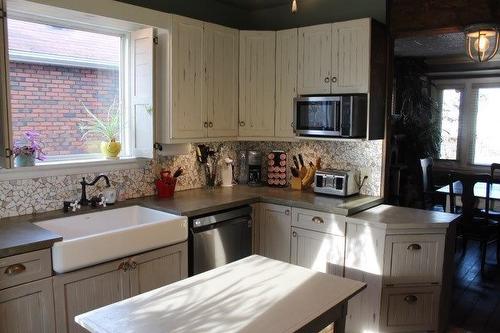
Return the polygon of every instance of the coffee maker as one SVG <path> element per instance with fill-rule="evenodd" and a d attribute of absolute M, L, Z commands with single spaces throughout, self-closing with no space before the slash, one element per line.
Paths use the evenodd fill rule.
<path fill-rule="evenodd" d="M 248 151 L 247 157 L 248 171 L 248 186 L 260 186 L 262 178 L 261 172 L 262 166 L 262 156 L 261 152 L 255 151 Z"/>

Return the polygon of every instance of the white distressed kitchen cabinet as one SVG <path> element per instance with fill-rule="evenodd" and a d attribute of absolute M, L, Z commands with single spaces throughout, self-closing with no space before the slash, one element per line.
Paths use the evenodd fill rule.
<path fill-rule="evenodd" d="M 329 274 L 340 276 L 344 276 L 345 246 L 345 217 L 339 215 L 298 208 L 292 208 L 292 227 L 291 250 L 292 248 L 291 262 L 294 264 Z"/>
<path fill-rule="evenodd" d="M 349 302 L 346 332 L 442 332 L 446 329 L 453 273 L 453 259 L 456 215 L 444 213 L 381 205 L 347 218 L 345 277 L 367 283 L 367 288 Z"/>
<path fill-rule="evenodd" d="M 298 91 L 300 95 L 324 94 L 369 93 L 370 59 L 370 50 L 371 18 L 350 21 L 299 28 L 299 57 L 298 61 L 299 81 Z"/>
<path fill-rule="evenodd" d="M 295 136 L 293 128 L 293 110 L 294 108 L 293 101 L 297 94 L 298 52 L 298 29 L 291 29 L 287 30 L 278 31 L 276 37 L 276 98 L 275 121 L 275 136 L 282 138 L 291 138 Z"/>
<path fill-rule="evenodd" d="M 53 277 L 57 332 L 87 332 L 74 322 L 74 316 L 101 307 L 182 279 L 187 277 L 187 243 L 179 244 L 91 267 L 59 275 Z"/>
<path fill-rule="evenodd" d="M 299 36 L 298 45 L 298 91 L 299 95 L 325 94 L 329 94 L 333 91 L 331 89 L 330 78 L 332 74 L 332 24 L 324 24 L 314 26 L 299 28 L 298 32 Z"/>
<path fill-rule="evenodd" d="M 173 14 L 172 21 L 172 100 L 172 137 L 176 139 L 191 138 L 205 138 L 208 126 L 207 121 L 206 111 L 203 106 L 204 68 L 204 22 L 179 16 Z"/>
<path fill-rule="evenodd" d="M 204 101 L 203 106 L 206 110 L 208 125 L 208 129 L 207 136 L 210 138 L 225 137 L 236 137 L 238 134 L 238 82 L 239 60 L 239 34 L 238 30 L 233 29 L 205 22 L 204 27 L 205 88 L 203 93 Z"/>
<path fill-rule="evenodd" d="M 52 287 L 52 280 L 50 277 L 44 279 L 8 288 L 0 291 L 0 333 L 23 332 L 30 332 L 51 333 L 55 331 L 54 305 Z"/>
<path fill-rule="evenodd" d="M 286 206 L 263 203 L 260 204 L 259 221 L 259 240 L 260 254 L 266 257 L 286 262 L 290 262 L 290 247 L 291 225 L 291 208 Z"/>
<path fill-rule="evenodd" d="M 276 65 L 276 32 L 272 31 L 240 31 L 239 96 L 239 137 L 274 137 L 275 133 L 275 78 Z"/>
<path fill-rule="evenodd" d="M 162 117 L 163 124 L 171 121 L 171 137 L 167 139 L 176 142 L 187 142 L 193 139 L 236 137 L 238 133 L 238 112 L 239 34 L 237 30 L 218 25 L 176 15 L 172 15 L 172 26 L 170 35 L 167 31 L 159 31 L 160 42 L 168 45 L 160 45 L 160 55 L 166 63 L 171 55 L 171 67 L 164 65 L 161 71 L 163 75 L 162 80 L 172 80 L 170 87 L 167 82 L 159 82 L 162 91 L 171 89 L 172 99 L 171 106 L 169 100 L 163 100 L 162 104 L 171 115 Z M 170 50 L 168 44 L 172 44 Z"/>

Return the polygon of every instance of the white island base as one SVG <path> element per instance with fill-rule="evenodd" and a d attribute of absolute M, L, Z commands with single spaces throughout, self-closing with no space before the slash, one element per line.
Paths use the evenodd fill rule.
<path fill-rule="evenodd" d="M 162 332 L 178 333 L 183 332 L 254 332 L 258 333 L 271 332 L 317 332 L 329 324 L 335 321 L 335 333 L 343 333 L 348 300 L 365 288 L 364 283 L 317 272 L 297 266 L 255 255 L 172 284 L 74 317 L 76 322 L 93 333 Z"/>

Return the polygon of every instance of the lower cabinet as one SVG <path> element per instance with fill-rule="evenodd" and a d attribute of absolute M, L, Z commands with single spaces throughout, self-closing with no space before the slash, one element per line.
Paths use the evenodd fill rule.
<path fill-rule="evenodd" d="M 5 289 L 0 291 L 0 333 L 6 333 L 17 332 L 22 333 L 35 332 L 50 333 L 55 331 L 54 316 L 54 305 L 52 287 L 52 278 L 49 277 L 44 279 Z"/>
<path fill-rule="evenodd" d="M 53 277 L 57 332 L 87 332 L 74 322 L 74 316 L 127 298 L 168 284 L 187 277 L 187 242 L 122 259 L 69 273 L 58 275 Z"/>
<path fill-rule="evenodd" d="M 344 270 L 344 254 L 345 238 L 339 236 L 298 228 L 292 227 L 291 256 L 291 263 L 297 265 L 315 270 L 321 272 L 339 276 L 343 276 Z"/>
<path fill-rule="evenodd" d="M 290 207 L 271 204 L 260 204 L 259 225 L 259 238 L 260 254 L 266 257 L 286 262 L 290 262 L 290 246 L 291 224 L 291 209 Z"/>

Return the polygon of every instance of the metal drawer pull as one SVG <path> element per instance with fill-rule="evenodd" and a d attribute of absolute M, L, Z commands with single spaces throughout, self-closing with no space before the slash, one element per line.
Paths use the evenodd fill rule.
<path fill-rule="evenodd" d="M 286 216 L 290 215 L 290 210 L 286 210 L 285 213 L 285 215 L 288 215 Z"/>
<path fill-rule="evenodd" d="M 406 248 L 409 250 L 421 250 L 421 246 L 418 244 L 411 244 Z"/>
<path fill-rule="evenodd" d="M 324 81 L 326 82 L 324 83 L 329 83 L 330 82 L 330 78 L 328 77 L 326 77 Z"/>
<path fill-rule="evenodd" d="M 323 224 L 325 223 L 323 219 L 320 217 L 314 217 L 312 218 L 312 222 L 313 222 L 317 224 Z"/>
<path fill-rule="evenodd" d="M 208 122 L 204 122 L 203 125 L 204 128 L 207 128 L 208 126 Z"/>
<path fill-rule="evenodd" d="M 240 127 L 244 127 L 245 126 L 245 122 L 243 121 L 240 122 Z"/>
<path fill-rule="evenodd" d="M 208 128 L 212 128 L 213 126 L 213 122 L 209 122 L 208 126 L 210 127 Z"/>
<path fill-rule="evenodd" d="M 403 300 L 409 304 L 413 304 L 417 302 L 418 298 L 414 295 L 408 295 L 404 298 L 405 299 Z"/>
<path fill-rule="evenodd" d="M 13 275 L 21 273 L 25 271 L 26 269 L 26 267 L 22 264 L 14 264 L 9 266 L 8 266 L 5 271 L 5 274 L 9 275 Z"/>
<path fill-rule="evenodd" d="M 337 77 L 332 77 L 331 80 L 331 82 L 336 83 L 337 81 Z"/>
<path fill-rule="evenodd" d="M 294 238 L 297 237 L 297 233 L 294 231 L 293 230 L 292 235 Z"/>

